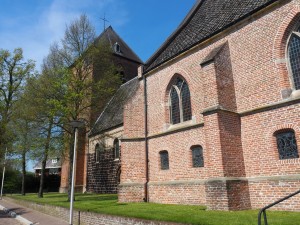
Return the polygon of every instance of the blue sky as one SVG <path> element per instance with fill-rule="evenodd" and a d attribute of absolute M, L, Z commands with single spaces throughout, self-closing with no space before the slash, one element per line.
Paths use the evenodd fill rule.
<path fill-rule="evenodd" d="M 23 48 L 25 58 L 35 60 L 39 71 L 43 59 L 47 54 L 51 44 L 56 41 L 60 41 L 63 36 L 66 25 L 84 13 L 89 17 L 96 29 L 98 36 L 103 30 L 103 21 L 99 18 L 103 18 L 104 14 L 109 22 L 107 25 L 111 25 L 114 29 L 142 60 L 146 61 L 160 46 L 177 27 L 192 7 L 197 0 L 71 0 L 1 0 L 0 11 L 0 49 L 6 49 L 11 51 L 15 48 L 19 47 Z M 29 162 L 28 169 L 32 170 L 32 162 Z"/>
<path fill-rule="evenodd" d="M 103 22 L 101 19 L 105 14 L 109 23 L 114 29 L 127 43 L 137 54 L 143 61 L 147 60 L 176 28 L 180 23 L 197 0 L 71 0 L 1 0 L 0 15 L 0 49 L 5 49 L 12 50 L 17 47 L 23 48 L 25 58 L 35 60 L 37 65 L 38 70 L 43 58 L 47 55 L 49 47 L 54 41 L 60 41 L 63 35 L 66 25 L 84 13 L 88 16 L 96 28 L 97 34 L 100 34 L 103 30 Z"/>

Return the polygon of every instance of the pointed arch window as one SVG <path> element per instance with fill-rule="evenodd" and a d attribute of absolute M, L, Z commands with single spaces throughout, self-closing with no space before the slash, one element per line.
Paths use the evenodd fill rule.
<path fill-rule="evenodd" d="M 292 77 L 293 83 L 295 89 L 298 90 L 300 89 L 300 28 L 297 29 L 299 30 L 292 32 L 292 33 L 290 37 L 287 50 L 289 61 L 289 66 Z"/>
<path fill-rule="evenodd" d="M 170 119 L 172 124 L 177 124 L 186 121 L 191 120 L 192 116 L 191 112 L 191 108 L 190 93 L 189 88 L 186 82 L 182 79 L 178 77 L 175 81 L 171 88 L 170 93 Z"/>

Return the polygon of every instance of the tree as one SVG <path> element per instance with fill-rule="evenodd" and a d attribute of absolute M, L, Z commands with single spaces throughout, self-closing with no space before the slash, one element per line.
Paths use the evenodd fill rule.
<path fill-rule="evenodd" d="M 60 45 L 56 44 L 52 45 L 50 49 L 49 57 L 55 62 L 55 67 L 52 63 L 47 63 L 47 69 L 59 75 L 60 77 L 56 84 L 63 94 L 58 98 L 53 98 L 52 101 L 54 108 L 59 115 L 61 127 L 69 134 L 69 170 L 69 196 L 70 198 L 71 176 L 72 172 L 71 170 L 73 162 L 73 142 L 71 137 L 74 137 L 74 130 L 69 126 L 70 121 L 84 119 L 88 128 L 91 114 L 91 109 L 95 110 L 99 104 L 101 107 L 105 104 L 101 104 L 111 97 L 120 84 L 121 80 L 117 69 L 114 65 L 112 58 L 112 50 L 109 43 L 105 43 L 100 41 L 95 41 L 95 34 L 94 29 L 86 16 L 82 15 L 79 19 L 74 21 L 66 28 L 65 35 Z M 84 136 L 84 131 L 82 131 Z"/>
<path fill-rule="evenodd" d="M 43 191 L 45 176 L 46 163 L 50 155 L 54 152 L 62 148 L 60 144 L 62 139 L 61 130 L 59 126 L 59 122 L 60 114 L 55 110 L 52 109 L 56 107 L 53 105 L 53 101 L 61 97 L 57 88 L 56 84 L 57 80 L 56 73 L 50 73 L 55 70 L 48 71 L 45 66 L 46 63 L 50 63 L 50 57 L 44 60 L 44 64 L 41 75 L 37 77 L 33 78 L 29 80 L 24 93 L 23 98 L 22 104 L 27 105 L 27 108 L 31 108 L 29 112 L 25 113 L 25 117 L 30 118 L 35 127 L 32 127 L 35 132 L 35 138 L 32 155 L 40 161 L 41 161 L 42 165 L 40 180 L 40 184 L 38 193 L 38 197 L 43 197 Z"/>
<path fill-rule="evenodd" d="M 8 142 L 13 138 L 8 138 L 11 136 L 11 132 L 8 127 L 10 122 L 13 115 L 15 103 L 19 100 L 22 91 L 25 83 L 26 78 L 31 76 L 33 74 L 35 65 L 33 61 L 29 60 L 25 61 L 23 57 L 23 52 L 21 48 L 17 48 L 12 53 L 7 50 L 0 49 L 0 134 L 1 132 L 0 141 L 0 158 L 2 157 L 3 153 L 4 146 L 8 144 Z"/>
<path fill-rule="evenodd" d="M 14 134 L 17 138 L 15 140 L 13 144 L 13 152 L 11 152 L 15 155 L 20 156 L 21 160 L 21 169 L 22 177 L 21 194 L 25 196 L 26 176 L 26 169 L 27 157 L 35 138 L 34 125 L 30 119 L 28 118 L 26 114 L 22 113 L 19 114 L 20 117 L 14 120 L 13 119 L 13 124 L 12 126 L 14 130 Z"/>

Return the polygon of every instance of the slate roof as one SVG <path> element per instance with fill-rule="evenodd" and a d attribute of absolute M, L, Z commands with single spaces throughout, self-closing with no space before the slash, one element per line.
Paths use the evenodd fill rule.
<path fill-rule="evenodd" d="M 133 79 L 120 86 L 120 87 L 112 98 L 108 103 L 103 111 L 97 120 L 94 126 L 91 130 L 89 134 L 89 136 L 93 136 L 99 134 L 104 131 L 121 125 L 123 124 L 123 113 L 124 105 L 136 91 L 138 89 L 139 83 L 138 77 L 137 77 Z"/>
<path fill-rule="evenodd" d="M 115 42 L 116 43 L 118 43 L 120 47 L 120 52 L 118 52 L 114 51 L 115 54 L 126 58 L 139 63 L 143 64 L 142 60 L 137 56 L 134 52 L 123 40 L 113 29 L 110 25 L 108 28 L 106 28 L 104 32 L 102 32 L 98 38 L 96 38 L 95 42 L 97 42 L 103 40 L 107 41 L 109 42 L 112 49 L 114 49 Z"/>
<path fill-rule="evenodd" d="M 50 158 L 52 159 L 48 159 L 46 163 L 46 169 L 53 168 L 61 168 L 61 162 L 59 158 Z M 42 167 L 42 162 L 38 162 L 34 167 L 35 171 L 37 169 L 41 169 Z M 57 161 L 57 163 L 53 163 L 53 161 L 51 160 L 56 159 Z"/>
<path fill-rule="evenodd" d="M 207 39 L 231 26 L 254 13 L 279 0 L 197 0 L 197 2 L 183 21 L 176 30 L 154 54 L 146 63 L 145 72 L 147 72 L 155 68 L 165 62 L 184 52 Z"/>

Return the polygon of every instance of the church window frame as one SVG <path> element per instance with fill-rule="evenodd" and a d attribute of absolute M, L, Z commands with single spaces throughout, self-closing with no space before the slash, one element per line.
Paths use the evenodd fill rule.
<path fill-rule="evenodd" d="M 192 115 L 191 96 L 189 86 L 186 81 L 182 77 L 178 76 L 174 79 L 173 78 L 172 84 L 169 91 L 169 101 L 170 123 L 173 124 L 177 124 L 192 120 Z"/>
<path fill-rule="evenodd" d="M 278 157 L 280 160 L 291 159 L 299 158 L 299 154 L 298 150 L 296 137 L 295 132 L 293 129 L 283 129 L 275 132 L 274 135 L 276 139 L 276 144 L 278 153 Z"/>
<path fill-rule="evenodd" d="M 101 155 L 103 148 L 98 142 L 95 146 L 95 161 L 96 163 L 100 163 L 101 157 Z"/>
<path fill-rule="evenodd" d="M 203 148 L 201 145 L 195 145 L 191 147 L 192 157 L 192 165 L 194 168 L 203 167 L 204 167 L 204 163 Z"/>
<path fill-rule="evenodd" d="M 120 158 L 120 149 L 121 151 L 120 145 L 120 141 L 117 137 L 115 140 L 114 138 L 113 148 L 114 154 L 114 158 L 115 160 L 119 160 Z"/>
<path fill-rule="evenodd" d="M 168 151 L 164 150 L 159 152 L 160 158 L 160 166 L 161 170 L 169 170 L 170 166 L 169 168 L 169 155 Z"/>
<path fill-rule="evenodd" d="M 300 90 L 300 25 L 298 25 L 297 28 L 292 31 L 287 41 L 286 53 L 288 61 L 288 70 L 290 75 L 290 79 L 292 84 L 292 88 L 295 90 Z"/>

